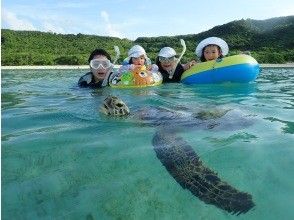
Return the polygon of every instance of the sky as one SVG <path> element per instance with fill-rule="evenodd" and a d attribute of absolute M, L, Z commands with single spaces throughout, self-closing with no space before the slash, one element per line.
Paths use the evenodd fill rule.
<path fill-rule="evenodd" d="M 177 35 L 196 34 L 210 29 L 215 26 L 224 24 L 235 20 L 248 19 L 262 20 L 275 17 L 294 15 L 294 0 L 248 0 L 244 1 L 232 0 L 224 0 L 220 1 L 214 0 L 127 0 L 53 0 L 2 0 L 1 7 L 1 28 L 16 30 L 33 30 L 45 32 L 50 32 L 66 34 L 86 34 L 104 36 L 110 36 L 134 40 L 139 37 L 173 36 Z"/>

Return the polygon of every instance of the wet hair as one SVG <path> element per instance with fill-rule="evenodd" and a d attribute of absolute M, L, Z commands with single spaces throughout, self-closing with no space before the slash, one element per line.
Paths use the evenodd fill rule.
<path fill-rule="evenodd" d="M 202 62 L 206 62 L 207 61 L 204 56 L 204 51 L 206 47 L 211 46 L 216 46 L 218 50 L 220 55 L 219 56 L 218 58 L 223 58 L 222 52 L 220 47 L 218 45 L 212 44 L 208 44 L 210 45 L 206 45 L 202 50 L 202 54 L 200 60 Z"/>
<path fill-rule="evenodd" d="M 98 55 L 102 55 L 106 57 L 107 57 L 108 61 L 109 59 L 111 63 L 111 57 L 108 52 L 107 52 L 103 49 L 95 49 L 90 55 L 88 61 L 89 64 L 90 62 L 94 57 L 94 56 Z"/>
<path fill-rule="evenodd" d="M 155 62 L 155 63 L 158 67 L 159 72 L 163 72 L 164 71 L 161 65 L 161 62 L 159 60 L 159 56 L 157 56 Z"/>
<path fill-rule="evenodd" d="M 129 64 L 133 64 L 133 60 L 132 57 L 130 57 L 129 62 Z"/>
<path fill-rule="evenodd" d="M 160 65 L 159 56 L 157 56 L 155 62 L 155 64 L 158 66 L 159 63 Z"/>

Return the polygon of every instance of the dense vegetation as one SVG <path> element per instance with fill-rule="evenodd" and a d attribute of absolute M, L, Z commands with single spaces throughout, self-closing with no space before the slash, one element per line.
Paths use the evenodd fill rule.
<path fill-rule="evenodd" d="M 159 50 L 164 46 L 169 46 L 174 47 L 179 54 L 182 49 L 180 42 L 181 38 L 185 40 L 187 47 L 187 51 L 183 58 L 183 62 L 196 58 L 194 53 L 196 45 L 203 39 L 212 36 L 217 36 L 226 40 L 230 48 L 230 55 L 236 54 L 249 51 L 253 57 L 255 57 L 259 63 L 277 63 L 294 62 L 294 16 L 289 16 L 262 20 L 254 20 L 250 19 L 234 21 L 223 25 L 217 26 L 207 31 L 198 34 L 173 36 L 169 37 L 140 37 L 134 41 L 112 37 L 107 37 L 79 34 L 75 35 L 71 34 L 67 35 L 34 31 L 17 31 L 2 29 L 1 44 L 2 54 L 2 65 L 82 65 L 87 64 L 87 60 L 90 53 L 93 49 L 100 47 L 106 49 L 114 57 L 115 53 L 113 47 L 114 45 L 118 45 L 122 53 L 119 63 L 126 56 L 129 48 L 134 44 L 139 44 L 144 47 L 150 58 L 154 60 Z"/>

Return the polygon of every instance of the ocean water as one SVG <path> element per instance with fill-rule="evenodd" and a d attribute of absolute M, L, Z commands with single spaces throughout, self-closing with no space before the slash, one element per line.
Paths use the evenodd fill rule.
<path fill-rule="evenodd" d="M 2 124 L 1 136 L 2 184 L 2 219 L 127 219 L 244 219 L 259 220 L 294 219 L 294 164 L 294 69 L 286 69 L 263 69 L 256 82 L 248 84 L 196 85 L 168 84 L 152 88 L 125 90 L 106 88 L 102 90 L 80 89 L 76 84 L 79 77 L 83 74 L 82 70 L 2 70 L 1 114 Z M 218 129 L 210 131 L 195 127 L 188 130 L 184 129 L 177 134 L 189 143 L 197 153 L 205 165 L 216 171 L 221 178 L 238 189 L 252 195 L 255 207 L 248 212 L 237 216 L 205 203 L 180 186 L 170 175 L 157 157 L 152 145 L 152 139 L 157 127 L 144 124 L 133 115 L 128 118 L 109 118 L 99 113 L 99 108 L 105 97 L 111 94 L 118 96 L 124 100 L 133 112 L 145 107 L 160 106 L 173 111 L 184 109 L 188 112 L 211 111 L 222 109 L 235 112 L 236 125 L 228 129 Z M 241 126 L 246 117 L 250 117 L 253 123 L 248 126 Z"/>

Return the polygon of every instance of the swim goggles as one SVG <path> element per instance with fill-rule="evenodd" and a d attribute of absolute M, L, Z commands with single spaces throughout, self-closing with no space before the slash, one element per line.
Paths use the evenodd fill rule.
<path fill-rule="evenodd" d="M 96 70 L 97 69 L 101 68 L 102 67 L 103 69 L 107 69 L 111 67 L 112 65 L 112 63 L 108 60 L 102 59 L 104 60 L 98 59 L 94 59 L 90 61 L 90 67 Z"/>
<path fill-rule="evenodd" d="M 175 56 L 169 57 L 165 57 L 159 56 L 159 58 L 158 58 L 160 62 L 171 62 L 175 61 L 176 57 L 175 59 Z"/>

